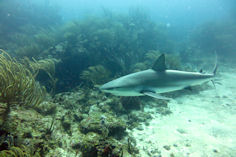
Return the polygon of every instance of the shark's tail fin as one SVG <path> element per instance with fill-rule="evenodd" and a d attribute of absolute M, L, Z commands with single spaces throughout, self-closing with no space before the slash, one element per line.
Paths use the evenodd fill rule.
<path fill-rule="evenodd" d="M 218 59 L 216 51 L 215 54 L 215 65 L 213 70 L 213 74 L 216 75 L 216 73 L 218 66 Z"/>

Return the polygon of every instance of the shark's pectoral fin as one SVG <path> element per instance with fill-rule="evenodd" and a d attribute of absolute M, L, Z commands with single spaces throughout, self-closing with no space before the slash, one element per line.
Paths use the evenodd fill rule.
<path fill-rule="evenodd" d="M 168 100 L 172 100 L 172 99 L 161 95 L 154 92 L 148 91 L 142 91 L 144 92 L 140 92 L 143 94 L 147 96 L 148 96 L 158 99 Z"/>

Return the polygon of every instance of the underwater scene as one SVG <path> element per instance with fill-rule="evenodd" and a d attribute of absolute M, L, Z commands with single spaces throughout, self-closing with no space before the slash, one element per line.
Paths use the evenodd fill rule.
<path fill-rule="evenodd" d="M 231 0 L 95 0 L 0 0 L 0 157 L 236 157 L 236 0 Z"/>

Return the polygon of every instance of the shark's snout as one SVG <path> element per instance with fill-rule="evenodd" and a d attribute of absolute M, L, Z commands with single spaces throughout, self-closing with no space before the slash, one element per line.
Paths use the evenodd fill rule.
<path fill-rule="evenodd" d="M 113 80 L 111 81 L 107 83 L 106 83 L 100 87 L 100 90 L 104 92 L 111 93 L 113 93 L 117 91 L 121 86 L 118 84 L 117 85 L 117 80 Z"/>
<path fill-rule="evenodd" d="M 98 88 L 103 91 L 104 90 L 106 90 L 106 88 L 103 84 L 101 87 Z"/>
<path fill-rule="evenodd" d="M 112 89 L 112 87 L 109 82 L 105 84 L 100 87 L 100 90 L 105 91 L 110 90 L 108 89 Z"/>

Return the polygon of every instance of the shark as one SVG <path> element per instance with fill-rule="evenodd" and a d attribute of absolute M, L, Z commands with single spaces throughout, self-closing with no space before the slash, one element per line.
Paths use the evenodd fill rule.
<path fill-rule="evenodd" d="M 112 94 L 118 96 L 148 96 L 159 99 L 171 100 L 171 98 L 166 97 L 160 94 L 164 93 L 171 92 L 188 88 L 192 86 L 200 85 L 211 80 L 214 84 L 214 78 L 216 74 L 217 68 L 217 60 L 215 66 L 212 73 L 202 73 L 202 69 L 200 72 L 191 72 L 167 69 L 165 61 L 165 54 L 161 54 L 158 58 L 153 65 L 151 69 L 149 69 L 142 71 L 129 74 L 116 79 L 104 84 L 100 88 L 101 91 Z"/>

